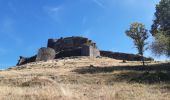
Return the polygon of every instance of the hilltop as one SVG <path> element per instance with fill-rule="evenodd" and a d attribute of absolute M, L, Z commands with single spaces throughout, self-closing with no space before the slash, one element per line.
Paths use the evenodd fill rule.
<path fill-rule="evenodd" d="M 161 62 L 148 61 L 146 67 L 141 66 L 141 63 L 137 61 L 132 61 L 122 62 L 122 60 L 118 60 L 105 57 L 88 57 L 82 56 L 80 57 L 69 57 L 58 59 L 43 61 L 34 62 L 19 66 L 15 66 L 9 69 L 0 72 L 0 100 L 57 100 L 103 100 L 162 100 L 169 100 L 170 96 L 169 87 L 170 89 L 169 80 L 170 82 L 169 71 L 169 64 Z"/>

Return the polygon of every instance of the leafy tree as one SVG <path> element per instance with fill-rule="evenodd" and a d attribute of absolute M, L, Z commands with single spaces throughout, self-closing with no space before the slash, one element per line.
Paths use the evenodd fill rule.
<path fill-rule="evenodd" d="M 159 4 L 157 5 L 156 6 L 155 18 L 153 22 L 152 29 L 151 27 L 151 32 L 153 35 L 159 32 L 160 31 L 165 31 L 163 32 L 167 34 L 165 35 L 170 35 L 170 0 L 161 0 Z"/>
<path fill-rule="evenodd" d="M 153 52 L 157 54 L 159 53 L 159 55 L 166 54 L 164 55 L 170 56 L 170 41 L 169 43 L 170 39 L 170 0 L 161 0 L 158 5 L 156 5 L 155 19 L 154 20 L 151 28 L 151 32 L 152 34 L 155 38 L 155 40 L 152 45 L 152 50 L 156 52 Z M 157 45 L 157 48 L 153 48 L 154 46 L 156 47 Z M 167 38 L 165 39 L 162 38 Z M 162 45 L 162 44 L 163 42 L 163 45 Z M 160 47 L 158 46 L 160 46 L 162 47 Z M 163 48 L 162 46 L 163 46 L 164 46 Z M 166 40 L 168 41 L 165 41 Z M 159 51 L 161 52 L 158 52 Z"/>
<path fill-rule="evenodd" d="M 136 22 L 131 24 L 129 29 L 125 32 L 127 36 L 128 36 L 132 39 L 133 39 L 134 44 L 138 51 L 138 55 L 139 53 L 141 55 L 143 59 L 142 58 L 143 64 L 144 66 L 144 60 L 143 53 L 144 55 L 144 50 L 146 50 L 145 46 L 148 44 L 146 41 L 147 40 L 149 36 L 148 35 L 148 30 L 144 28 L 146 27 L 141 23 Z"/>
<path fill-rule="evenodd" d="M 168 37 L 162 32 L 160 32 L 154 35 L 154 38 L 155 36 L 154 40 L 151 45 L 151 49 L 153 53 L 157 56 L 164 55 L 168 55 L 168 48 L 169 50 L 168 46 L 169 42 L 169 37 Z"/>

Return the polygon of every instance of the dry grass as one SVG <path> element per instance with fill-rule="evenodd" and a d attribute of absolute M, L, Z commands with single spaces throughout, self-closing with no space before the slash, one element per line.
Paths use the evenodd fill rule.
<path fill-rule="evenodd" d="M 147 64 L 151 65 L 144 68 L 140 67 L 141 63 L 139 62 L 132 62 L 122 63 L 122 61 L 106 58 L 96 58 L 80 57 L 82 58 L 68 59 L 69 58 L 64 59 L 45 62 L 38 62 L 12 68 L 4 71 L 0 71 L 0 100 L 81 100 L 141 100 L 169 100 L 170 98 L 169 72 L 168 67 L 170 65 L 164 64 L 166 66 L 161 66 L 153 62 Z M 153 80 L 153 82 L 147 82 L 148 78 Z M 159 73 L 157 74 L 158 69 Z"/>

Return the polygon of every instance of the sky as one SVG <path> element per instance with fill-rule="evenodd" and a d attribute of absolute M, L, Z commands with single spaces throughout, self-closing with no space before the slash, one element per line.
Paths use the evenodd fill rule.
<path fill-rule="evenodd" d="M 88 37 L 98 44 L 97 45 L 100 50 L 109 50 L 115 52 L 138 53 L 134 46 L 132 40 L 126 36 L 125 32 L 129 27 L 130 24 L 134 22 L 140 22 L 144 24 L 148 30 L 151 28 L 152 20 L 154 19 L 155 5 L 159 3 L 159 0 L 0 0 L 0 69 L 7 66 L 11 66 L 16 65 L 17 61 L 21 55 L 28 57 L 36 54 L 40 47 L 46 47 L 48 38 L 57 38 L 71 36 L 81 36 Z M 150 51 L 146 51 L 145 54 L 147 56 L 153 56 Z M 151 38 L 147 41 L 152 41 L 152 36 Z M 157 59 L 163 59 L 162 57 Z"/>

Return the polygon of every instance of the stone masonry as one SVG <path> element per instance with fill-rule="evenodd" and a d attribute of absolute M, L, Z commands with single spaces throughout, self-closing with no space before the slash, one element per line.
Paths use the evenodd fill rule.
<path fill-rule="evenodd" d="M 64 52 L 66 54 L 62 56 L 64 57 L 75 56 L 86 56 L 95 57 L 100 56 L 100 52 L 97 48 L 96 43 L 92 42 L 92 40 L 88 40 L 88 38 L 80 37 L 66 37 L 68 38 L 53 39 L 49 39 L 48 42 L 47 47 L 52 48 L 56 51 L 57 54 L 62 55 L 60 54 Z"/>
<path fill-rule="evenodd" d="M 49 60 L 56 59 L 64 57 L 79 56 L 86 56 L 95 57 L 100 56 L 100 52 L 97 48 L 96 43 L 93 42 L 87 38 L 83 37 L 78 37 L 79 36 L 75 37 L 70 37 L 55 39 L 48 39 L 47 47 L 40 48 L 35 56 L 29 57 L 23 57 L 21 56 L 17 64 L 17 65 L 21 65 L 32 62 L 41 61 L 45 61 Z"/>

